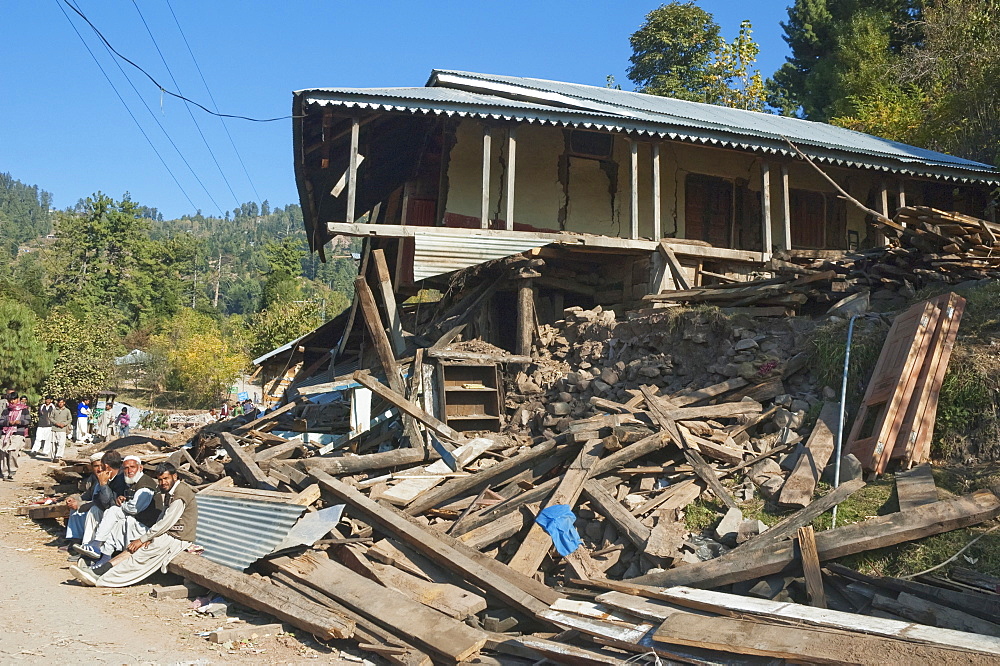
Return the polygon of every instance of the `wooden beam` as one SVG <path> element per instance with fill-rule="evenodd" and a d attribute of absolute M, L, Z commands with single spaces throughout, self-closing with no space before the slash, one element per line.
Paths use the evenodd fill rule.
<path fill-rule="evenodd" d="M 298 579 L 373 622 L 400 635 L 405 640 L 427 650 L 431 654 L 450 662 L 461 662 L 473 656 L 485 645 L 487 636 L 481 631 L 431 609 L 399 593 L 391 594 L 387 588 L 331 560 L 312 553 L 307 553 L 295 558 L 283 558 L 278 565 L 279 569 Z"/>
<path fill-rule="evenodd" d="M 323 488 L 337 499 L 348 504 L 353 515 L 357 514 L 365 520 L 395 538 L 399 539 L 430 559 L 461 576 L 519 610 L 533 616 L 539 616 L 559 595 L 543 585 L 518 574 L 502 563 L 466 547 L 455 539 L 442 534 L 435 534 L 409 517 L 391 508 L 380 505 L 353 488 L 317 470 L 313 475 Z M 525 592 L 525 587 L 532 589 L 533 593 Z M 546 597 L 541 600 L 536 593 Z M 461 545 L 463 549 L 456 548 L 456 544 Z"/>
<path fill-rule="evenodd" d="M 359 131 L 360 125 L 359 118 L 351 117 L 351 132 L 347 186 L 347 196 L 345 222 L 349 224 L 354 224 L 355 220 L 357 194 L 358 174 Z"/>
<path fill-rule="evenodd" d="M 229 455 L 233 466 L 245 480 L 255 488 L 265 490 L 276 490 L 276 485 L 260 468 L 249 453 L 243 450 L 232 433 L 220 433 L 223 447 Z"/>
<path fill-rule="evenodd" d="M 823 581 L 815 539 L 814 528 L 810 525 L 799 527 L 797 539 L 799 546 L 801 561 L 806 584 L 807 594 L 810 605 L 820 608 L 827 608 Z"/>
<path fill-rule="evenodd" d="M 772 251 L 771 210 L 771 193 L 769 164 L 765 161 L 761 161 L 762 193 L 762 238 L 763 254 L 769 256 Z"/>
<path fill-rule="evenodd" d="M 489 228 L 489 211 L 491 180 L 490 181 L 491 155 L 491 129 L 488 125 L 483 125 L 483 145 L 482 168 L 481 205 L 481 221 L 480 226 L 483 230 Z"/>
<path fill-rule="evenodd" d="M 587 442 L 582 446 L 579 454 L 567 469 L 553 493 L 545 504 L 545 508 L 563 503 L 573 508 L 582 491 L 584 483 L 588 477 L 588 472 L 603 450 L 603 443 L 598 438 Z M 521 543 L 517 551 L 510 559 L 509 565 L 512 569 L 528 576 L 534 575 L 552 546 L 552 539 L 536 521 L 531 527 Z"/>
<path fill-rule="evenodd" d="M 654 142 L 652 145 L 652 192 L 653 214 L 653 240 L 659 240 L 662 238 L 661 205 L 661 183 L 660 142 Z"/>
<path fill-rule="evenodd" d="M 530 357 L 535 328 L 534 289 L 531 279 L 521 279 L 518 288 L 517 313 L 517 341 L 516 350 L 518 355 Z"/>
<path fill-rule="evenodd" d="M 826 402 L 823 406 L 812 431 L 792 471 L 789 475 L 779 495 L 778 503 L 782 506 L 803 508 L 812 502 L 816 485 L 834 450 L 834 434 L 837 430 L 840 414 L 840 403 Z"/>
<path fill-rule="evenodd" d="M 234 429 L 233 432 L 238 433 L 245 433 L 255 428 L 262 423 L 274 420 L 279 416 L 289 411 L 298 406 L 298 402 L 294 400 L 265 414 L 253 420 Z"/>
<path fill-rule="evenodd" d="M 377 249 L 372 252 L 373 264 L 377 278 L 379 292 L 389 320 L 388 331 L 393 351 L 396 357 L 402 357 L 406 349 L 401 323 L 397 307 L 393 286 L 383 249 Z"/>
<path fill-rule="evenodd" d="M 691 288 L 684 275 L 682 267 L 676 255 L 670 245 L 666 241 L 661 241 L 658 246 L 659 251 L 663 254 L 667 268 L 670 272 L 676 289 L 690 290 Z"/>
<path fill-rule="evenodd" d="M 251 576 L 210 561 L 202 556 L 180 551 L 169 563 L 168 570 L 246 607 L 269 614 L 323 640 L 352 638 L 355 627 L 354 622 L 294 592 L 275 585 L 266 579 Z"/>
<path fill-rule="evenodd" d="M 819 533 L 816 537 L 818 556 L 823 561 L 893 545 L 991 520 L 1000 515 L 1000 500 L 992 492 L 981 490 L 950 500 L 944 500 L 904 513 L 895 513 Z M 780 572 L 789 567 L 795 560 L 794 544 L 785 543 L 766 549 L 755 549 L 744 553 L 738 549 L 712 560 L 680 567 L 668 571 L 646 574 L 630 581 L 645 585 L 695 585 L 705 587 L 714 587 Z"/>
<path fill-rule="evenodd" d="M 651 531 L 632 515 L 623 505 L 610 495 L 601 483 L 594 478 L 585 482 L 583 491 L 595 509 L 613 523 L 619 532 L 631 541 L 641 553 L 644 550 Z"/>
<path fill-rule="evenodd" d="M 787 165 L 781 165 L 782 192 L 782 210 L 783 232 L 783 242 L 782 249 L 787 251 L 792 249 L 791 230 L 790 189 L 790 185 L 789 174 Z"/>
<path fill-rule="evenodd" d="M 530 355 L 498 354 L 491 354 L 450 349 L 449 347 L 444 347 L 438 349 L 428 348 L 426 354 L 431 357 L 447 359 L 471 361 L 491 363 L 504 363 L 524 364 L 531 363 L 533 359 Z"/>
<path fill-rule="evenodd" d="M 636 239 L 639 237 L 638 186 L 638 143 L 633 139 L 629 139 L 630 161 L 630 239 Z"/>
<path fill-rule="evenodd" d="M 507 232 L 514 229 L 515 174 L 516 168 L 516 126 L 512 124 L 508 126 L 508 150 L 506 174 L 506 214 L 505 225 Z"/>
<path fill-rule="evenodd" d="M 431 415 L 404 397 L 401 390 L 396 390 L 386 387 L 365 371 L 356 371 L 354 375 L 354 379 L 384 400 L 391 403 L 405 413 L 419 420 L 429 429 L 440 436 L 456 443 L 463 443 L 467 441 L 466 437 Z"/>
<path fill-rule="evenodd" d="M 422 448 L 405 447 L 384 452 L 364 455 L 337 457 L 331 457 L 317 456 L 296 462 L 308 472 L 318 469 L 330 474 L 338 475 L 347 474 L 356 474 L 374 470 L 414 464 L 432 460 L 439 457 L 432 449 L 429 453 Z"/>
<path fill-rule="evenodd" d="M 359 276 L 355 281 L 355 289 L 363 319 L 391 389 L 400 395 L 404 394 L 405 390 L 389 340 L 380 318 L 375 300 L 365 277 Z"/>
<path fill-rule="evenodd" d="M 898 205 L 899 209 L 905 208 L 907 204 L 906 203 L 906 196 L 905 185 L 906 181 L 903 179 L 898 180 Z M 901 220 L 901 226 L 906 227 L 906 222 Z"/>

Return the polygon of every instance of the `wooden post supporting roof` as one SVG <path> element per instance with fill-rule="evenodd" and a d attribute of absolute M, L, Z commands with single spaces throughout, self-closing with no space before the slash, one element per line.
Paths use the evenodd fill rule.
<path fill-rule="evenodd" d="M 637 239 L 639 231 L 638 208 L 638 143 L 633 139 L 629 139 L 630 155 L 630 239 Z"/>
<path fill-rule="evenodd" d="M 783 242 L 782 249 L 787 251 L 792 249 L 791 232 L 790 192 L 790 183 L 788 169 L 786 165 L 782 165 L 781 169 L 782 189 L 782 210 L 783 232 Z"/>
<path fill-rule="evenodd" d="M 906 201 L 905 180 L 901 179 L 898 182 L 898 205 L 900 209 L 906 207 Z M 902 227 L 906 228 L 906 222 L 901 220 L 900 223 Z"/>
<path fill-rule="evenodd" d="M 377 249 L 372 252 L 373 265 L 378 282 L 378 287 L 388 319 L 388 330 L 393 352 L 397 357 L 403 357 L 406 347 L 402 332 L 402 328 L 395 298 L 393 287 L 383 249 Z"/>
<path fill-rule="evenodd" d="M 771 213 L 770 182 L 769 164 L 762 160 L 761 165 L 762 189 L 762 251 L 765 259 L 771 254 L 772 248 Z"/>
<path fill-rule="evenodd" d="M 653 240 L 659 241 L 662 237 L 661 210 L 661 183 L 660 154 L 660 144 L 657 142 L 652 144 L 652 179 L 653 221 Z"/>
<path fill-rule="evenodd" d="M 352 117 L 350 153 L 349 158 L 347 190 L 347 200 L 345 220 L 348 223 L 354 223 L 357 194 L 357 179 L 359 144 L 359 134 L 360 122 L 357 117 Z"/>
<path fill-rule="evenodd" d="M 489 228 L 489 210 L 490 188 L 490 171 L 491 149 L 491 130 L 489 126 L 483 125 L 483 150 L 482 173 L 481 223 L 481 228 L 485 229 Z"/>
<path fill-rule="evenodd" d="M 513 230 L 514 226 L 514 209 L 516 154 L 516 126 L 510 125 L 508 129 L 508 154 L 506 176 L 506 213 L 505 226 L 508 231 Z"/>

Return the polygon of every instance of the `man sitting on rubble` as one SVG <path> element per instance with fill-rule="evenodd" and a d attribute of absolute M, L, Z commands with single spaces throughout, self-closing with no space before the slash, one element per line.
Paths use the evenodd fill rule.
<path fill-rule="evenodd" d="M 74 551 L 89 559 L 97 560 L 91 567 L 97 568 L 108 562 L 115 553 L 123 551 L 130 542 L 140 537 L 156 520 L 159 513 L 154 504 L 154 499 L 157 483 L 143 472 L 141 460 L 138 456 L 131 455 L 124 457 L 122 465 L 122 473 L 126 486 L 124 493 L 115 498 L 115 504 L 104 511 L 102 517 L 91 541 L 73 547 Z"/>
<path fill-rule="evenodd" d="M 92 504 L 85 517 L 82 537 L 82 543 L 86 544 L 93 540 L 97 529 L 106 510 L 117 504 L 117 498 L 125 495 L 127 488 L 124 476 L 121 472 L 122 462 L 121 454 L 116 451 L 107 451 L 101 456 L 102 470 L 95 474 L 97 483 L 92 494 Z"/>
<path fill-rule="evenodd" d="M 178 479 L 176 467 L 169 463 L 162 463 L 155 469 L 159 491 L 156 495 L 155 505 L 161 512 L 157 521 L 147 532 L 129 543 L 125 549 L 132 555 L 112 568 L 110 561 L 98 569 L 76 566 L 70 567 L 74 577 L 85 585 L 104 587 L 123 587 L 140 582 L 160 567 L 164 566 L 180 552 L 190 547 L 195 539 L 197 512 L 194 489 Z"/>
<path fill-rule="evenodd" d="M 68 496 L 65 502 L 72 512 L 66 522 L 66 540 L 71 543 L 81 543 L 85 529 L 86 517 L 93 504 L 94 494 L 99 485 L 98 475 L 104 467 L 101 462 L 104 452 L 98 452 L 90 456 L 90 464 L 92 473 L 83 481 L 82 492 Z M 70 550 L 70 546 L 64 546 L 59 550 Z M 78 556 L 72 555 L 70 560 L 77 560 Z"/>

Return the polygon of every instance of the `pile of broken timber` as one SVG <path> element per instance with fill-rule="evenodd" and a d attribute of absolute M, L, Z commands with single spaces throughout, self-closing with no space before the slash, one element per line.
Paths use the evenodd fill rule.
<path fill-rule="evenodd" d="M 722 283 L 687 289 L 682 289 L 647 295 L 643 300 L 655 303 L 672 303 L 703 304 L 719 306 L 725 314 L 747 314 L 753 316 L 791 316 L 795 314 L 795 308 L 818 296 L 820 286 L 829 286 L 837 275 L 835 270 L 816 271 L 793 268 L 793 274 L 742 282 L 726 278 Z"/>
<path fill-rule="evenodd" d="M 933 435 L 938 398 L 958 332 L 966 301 L 954 292 L 913 304 L 907 311 L 895 317 L 868 385 L 845 449 L 854 454 L 866 469 L 882 474 L 893 460 L 898 460 L 905 469 L 928 459 Z"/>
<path fill-rule="evenodd" d="M 895 226 L 887 227 L 907 243 L 926 252 L 941 255 L 953 255 L 947 260 L 956 261 L 968 261 L 975 266 L 997 266 L 1000 262 L 1000 242 L 997 237 L 1000 232 L 1000 226 L 977 218 L 953 212 L 948 212 L 925 206 L 909 206 L 899 210 L 893 220 Z"/>

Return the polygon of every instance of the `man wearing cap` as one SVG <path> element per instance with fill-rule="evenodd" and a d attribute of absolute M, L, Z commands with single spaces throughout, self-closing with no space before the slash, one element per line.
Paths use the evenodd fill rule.
<path fill-rule="evenodd" d="M 51 456 L 52 425 L 51 416 L 57 407 L 53 404 L 54 397 L 50 395 L 45 397 L 43 402 L 39 407 L 34 441 L 30 451 L 33 454 L 41 454 L 45 456 Z"/>
<path fill-rule="evenodd" d="M 98 475 L 103 469 L 102 459 L 103 451 L 90 455 L 90 464 L 92 472 L 83 482 L 83 488 L 81 493 L 71 495 L 66 498 L 65 502 L 72 512 L 66 521 L 66 539 L 70 542 L 81 543 L 84 535 L 87 515 L 93 505 L 94 494 L 99 484 Z M 76 560 L 79 556 L 74 554 L 69 559 Z M 69 550 L 69 546 L 60 549 Z"/>
<path fill-rule="evenodd" d="M 160 492 L 156 496 L 156 506 L 161 512 L 157 521 L 147 532 L 129 543 L 125 549 L 132 555 L 112 568 L 109 563 L 97 570 L 77 566 L 69 567 L 74 577 L 85 585 L 104 587 L 123 587 L 140 582 L 159 568 L 164 566 L 180 552 L 190 547 L 196 538 L 197 510 L 194 490 L 178 478 L 175 467 L 169 463 L 161 463 L 156 470 L 157 484 Z"/>
<path fill-rule="evenodd" d="M 96 561 L 92 566 L 99 567 L 110 560 L 115 553 L 124 550 L 129 542 L 136 540 L 155 523 L 159 513 L 153 501 L 157 485 L 153 479 L 143 473 L 140 457 L 133 455 L 124 457 L 122 464 L 122 477 L 125 483 L 125 488 L 122 494 L 115 497 L 114 504 L 104 511 L 91 541 L 73 547 L 74 551 L 85 557 Z"/>
<path fill-rule="evenodd" d="M 66 442 L 73 420 L 71 411 L 66 405 L 65 399 L 60 398 L 57 402 L 56 407 L 51 413 L 50 418 L 52 439 L 48 448 L 42 451 L 42 455 L 51 455 L 53 463 L 61 460 L 64 454 Z"/>

